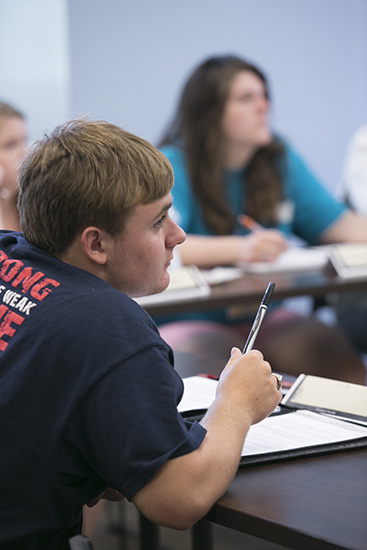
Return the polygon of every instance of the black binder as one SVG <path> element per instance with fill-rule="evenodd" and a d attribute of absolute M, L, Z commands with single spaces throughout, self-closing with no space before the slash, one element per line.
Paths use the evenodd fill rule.
<path fill-rule="evenodd" d="M 367 447 L 367 387 L 308 375 L 301 374 L 283 399 L 281 404 L 269 418 L 250 428 L 244 447 L 244 453 L 249 453 L 255 442 L 256 452 L 242 456 L 239 464 L 243 467 L 309 457 L 323 454 L 348 451 Z M 281 450 L 274 445 L 276 450 L 267 449 L 266 452 L 261 452 L 261 440 L 265 434 L 274 433 L 271 429 L 274 425 L 275 434 L 278 428 L 283 435 L 282 445 L 291 447 Z M 191 411 L 186 411 L 181 413 L 184 418 L 191 421 L 199 420 L 205 415 L 205 409 Z M 309 431 L 304 443 L 298 443 L 296 434 L 293 443 L 292 436 L 297 433 L 298 424 Z M 290 441 L 288 446 L 286 434 L 288 420 L 289 426 Z M 317 444 L 306 443 L 315 439 Z M 333 442 L 329 436 L 330 431 L 333 435 Z M 260 441 L 257 447 L 257 437 Z"/>

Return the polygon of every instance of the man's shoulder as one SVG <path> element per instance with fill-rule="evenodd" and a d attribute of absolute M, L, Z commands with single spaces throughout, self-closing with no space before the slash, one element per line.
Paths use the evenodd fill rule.
<path fill-rule="evenodd" d="M 87 285 L 81 292 L 75 293 L 73 302 L 73 308 L 79 312 L 83 317 L 87 317 L 92 314 L 97 314 L 99 322 L 103 324 L 113 325 L 115 323 L 122 323 L 128 327 L 132 327 L 143 324 L 148 325 L 155 325 L 152 319 L 144 309 L 132 298 L 101 280 L 97 280 L 95 285 Z"/>

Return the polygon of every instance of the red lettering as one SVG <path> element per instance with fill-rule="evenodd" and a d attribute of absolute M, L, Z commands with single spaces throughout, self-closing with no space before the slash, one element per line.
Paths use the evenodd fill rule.
<path fill-rule="evenodd" d="M 4 261 L 4 260 L 8 259 L 8 257 L 1 249 L 0 252 L 0 262 Z"/>
<path fill-rule="evenodd" d="M 0 272 L 0 277 L 6 282 L 8 282 L 12 280 L 19 271 L 24 265 L 20 260 L 14 260 L 8 259 L 4 261 L 3 266 Z M 7 272 L 8 269 L 8 274 Z"/>
<path fill-rule="evenodd" d="M 32 297 L 40 301 L 41 301 L 52 292 L 52 288 L 47 288 L 46 285 L 50 284 L 54 287 L 57 287 L 61 284 L 53 279 L 47 278 L 37 284 L 32 288 L 30 293 Z M 44 291 L 42 292 L 38 292 L 42 289 L 44 289 Z"/>
<path fill-rule="evenodd" d="M 6 335 L 12 338 L 17 330 L 10 326 L 12 322 L 19 326 L 24 322 L 24 318 L 14 312 L 9 310 L 5 305 L 0 305 L 0 318 L 5 317 L 0 325 L 0 350 L 4 351 L 8 345 L 8 342 L 2 340 L 2 336 Z"/>
<path fill-rule="evenodd" d="M 17 289 L 18 285 L 22 282 L 22 292 L 24 293 L 28 291 L 32 285 L 38 281 L 38 280 L 44 276 L 44 273 L 40 272 L 36 272 L 33 276 L 31 267 L 25 267 L 18 275 L 11 285 Z"/>
<path fill-rule="evenodd" d="M 4 252 L 0 250 L 0 263 L 4 262 L 0 271 L 0 277 L 6 282 L 12 281 L 12 286 L 16 289 L 19 285 L 21 290 L 24 294 L 30 290 L 31 297 L 41 301 L 52 292 L 52 288 L 49 286 L 56 287 L 60 286 L 60 283 L 53 279 L 49 278 L 45 278 L 41 281 L 39 280 L 46 276 L 45 274 L 39 271 L 33 274 L 33 269 L 30 267 L 24 267 L 24 263 L 19 260 L 9 258 Z"/>

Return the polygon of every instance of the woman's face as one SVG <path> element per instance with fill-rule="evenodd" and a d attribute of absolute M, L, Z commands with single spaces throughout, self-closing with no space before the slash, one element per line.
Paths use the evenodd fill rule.
<path fill-rule="evenodd" d="M 13 196 L 16 192 L 18 171 L 20 163 L 27 151 L 27 130 L 25 122 L 22 118 L 15 116 L 0 116 L 0 188 L 6 189 L 9 196 Z"/>
<path fill-rule="evenodd" d="M 269 144 L 272 138 L 269 126 L 268 118 L 269 110 L 269 102 L 266 96 L 265 87 L 263 82 L 258 76 L 251 72 L 247 71 L 240 71 L 234 78 L 232 82 L 222 118 L 222 128 L 224 135 L 227 140 L 227 147 L 250 149 L 256 150 L 259 147 Z"/>

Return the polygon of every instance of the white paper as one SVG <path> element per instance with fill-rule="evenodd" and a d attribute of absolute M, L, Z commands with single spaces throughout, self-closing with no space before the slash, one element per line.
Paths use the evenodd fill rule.
<path fill-rule="evenodd" d="M 183 378 L 184 388 L 184 392 L 183 397 L 178 406 L 178 411 L 183 412 L 192 410 L 207 409 L 215 399 L 216 388 L 218 383 L 218 380 L 197 376 Z"/>
<path fill-rule="evenodd" d="M 208 284 L 212 286 L 216 285 L 243 277 L 243 269 L 236 267 L 229 267 L 225 266 L 225 267 L 220 266 L 209 270 L 203 270 L 202 272 Z"/>
<path fill-rule="evenodd" d="M 274 452 L 291 450 L 306 447 L 340 442 L 367 436 L 367 431 L 364 427 L 352 424 L 309 411 L 302 410 L 285 414 L 281 414 L 268 417 L 259 423 L 251 426 L 245 441 L 243 448 L 242 456 L 246 456 Z"/>
<path fill-rule="evenodd" d="M 170 282 L 167 288 L 162 292 L 157 294 L 135 298 L 135 301 L 139 303 L 142 307 L 167 303 L 172 303 L 181 302 L 191 298 L 203 299 L 211 293 L 211 289 L 209 285 L 199 269 L 195 266 L 183 266 L 178 269 L 169 270 L 170 276 Z"/>
<path fill-rule="evenodd" d="M 246 456 L 285 451 L 307 447 L 347 441 L 362 437 L 367 437 L 367 428 L 362 426 L 310 411 L 298 410 L 298 411 L 270 416 L 259 423 L 251 426 L 244 443 L 242 456 Z M 218 381 L 209 378 L 198 376 L 183 378 L 184 386 L 184 392 L 183 397 L 178 407 L 179 412 L 207 409 L 215 399 L 216 389 Z"/>
<path fill-rule="evenodd" d="M 303 248 L 293 247 L 280 254 L 276 260 L 271 262 L 267 261 L 261 262 L 242 262 L 238 264 L 245 272 L 262 274 L 273 273 L 307 271 L 324 268 L 328 261 L 328 247 L 315 247 Z"/>

